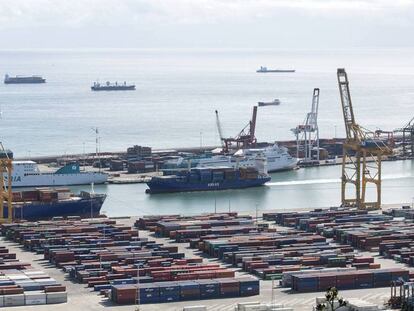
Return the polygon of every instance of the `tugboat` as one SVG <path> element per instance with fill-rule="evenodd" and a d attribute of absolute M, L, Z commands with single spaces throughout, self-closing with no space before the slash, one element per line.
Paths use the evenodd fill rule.
<path fill-rule="evenodd" d="M 131 84 L 132 85 L 127 85 L 125 81 L 123 84 L 118 84 L 118 82 L 112 83 L 111 84 L 108 80 L 104 85 L 102 85 L 98 82 L 94 82 L 93 86 L 91 86 L 91 90 L 94 91 L 114 91 L 131 90 L 135 90 L 135 85 Z"/>
<path fill-rule="evenodd" d="M 45 79 L 40 76 L 20 76 L 10 77 L 7 73 L 5 76 L 4 83 L 7 84 L 32 84 L 45 83 L 46 81 Z"/>
<path fill-rule="evenodd" d="M 174 175 L 154 177 L 147 183 L 149 188 L 145 192 L 150 194 L 161 193 L 200 191 L 208 191 L 234 189 L 240 189 L 261 186 L 272 179 L 267 173 L 265 165 L 262 164 L 260 168 L 256 167 L 236 168 L 224 166 L 225 167 L 202 167 L 192 168 L 186 171 L 179 171 Z"/>
<path fill-rule="evenodd" d="M 292 69 L 269 69 L 266 67 L 262 66 L 257 70 L 255 71 L 258 73 L 292 73 L 296 71 Z"/>

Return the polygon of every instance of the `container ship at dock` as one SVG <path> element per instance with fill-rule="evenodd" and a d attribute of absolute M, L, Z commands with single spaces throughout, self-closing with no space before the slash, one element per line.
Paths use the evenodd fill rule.
<path fill-rule="evenodd" d="M 239 189 L 262 186 L 272 178 L 263 170 L 252 167 L 244 168 L 222 167 L 206 167 L 204 168 L 195 168 L 185 171 L 180 171 L 173 175 L 153 177 L 147 184 L 149 188 L 145 192 L 150 194 L 161 193 L 181 192 L 200 191 L 212 191 L 234 189 Z"/>
<path fill-rule="evenodd" d="M 53 217 L 75 216 L 86 217 L 97 217 L 106 198 L 106 194 L 98 194 L 82 191 L 78 194 L 74 194 L 68 188 L 58 188 L 54 189 L 48 188 L 36 188 L 38 189 L 13 192 L 13 219 L 15 220 L 19 219 L 32 220 L 49 219 Z"/>

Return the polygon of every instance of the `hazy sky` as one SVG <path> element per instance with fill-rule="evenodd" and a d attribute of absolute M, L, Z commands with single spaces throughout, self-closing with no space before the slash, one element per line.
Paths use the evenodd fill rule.
<path fill-rule="evenodd" d="M 183 47 L 238 48 L 321 48 L 414 46 L 414 0 L 0 0 L 0 48 L 72 48 L 85 47 L 98 48 L 102 47 L 115 48 L 179 48 Z"/>

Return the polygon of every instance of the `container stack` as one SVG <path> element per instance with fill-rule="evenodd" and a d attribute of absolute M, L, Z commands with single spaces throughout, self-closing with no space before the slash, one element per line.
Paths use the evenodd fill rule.
<path fill-rule="evenodd" d="M 135 223 L 139 228 L 149 230 L 162 237 L 168 237 L 178 242 L 189 242 L 191 248 L 196 248 L 213 257 L 217 257 L 227 263 L 240 267 L 245 271 L 256 275 L 263 279 L 273 279 L 281 278 L 284 272 L 295 271 L 317 267 L 339 267 L 372 268 L 376 267 L 372 257 L 361 263 L 361 258 L 356 258 L 353 252 L 353 248 L 348 246 L 340 246 L 329 243 L 325 237 L 314 233 L 308 233 L 301 230 L 277 231 L 266 224 L 256 224 L 251 217 L 240 216 L 236 213 L 209 214 L 190 217 L 184 217 L 175 215 L 161 216 L 150 216 L 141 218 Z"/>
<path fill-rule="evenodd" d="M 311 212 L 295 213 L 271 213 L 263 215 L 266 219 L 274 221 L 278 224 L 293 226 L 311 232 L 315 232 L 327 238 L 333 238 L 336 242 L 349 245 L 354 248 L 369 251 L 376 251 L 382 256 L 414 267 L 414 225 L 412 222 L 413 209 L 404 206 L 403 208 L 386 211 L 382 214 L 374 213 L 370 214 L 365 211 L 342 211 L 320 210 Z M 354 265 L 363 268 L 374 268 L 375 264 L 362 259 L 357 259 Z M 322 215 L 325 211 L 326 215 Z M 306 217 L 308 213 L 310 217 Z"/>
<path fill-rule="evenodd" d="M 232 297 L 258 294 L 259 283 L 257 279 L 244 280 L 236 281 L 234 271 L 223 267 L 218 264 L 205 264 L 200 257 L 186 258 L 184 254 L 179 252 L 177 247 L 157 243 L 146 238 L 139 237 L 137 230 L 108 219 L 94 219 L 82 220 L 75 218 L 66 220 L 58 219 L 48 221 L 30 222 L 11 224 L 2 224 L 1 229 L 2 234 L 8 238 L 23 245 L 28 250 L 43 254 L 44 258 L 67 273 L 73 280 L 86 285 L 95 291 L 106 295 L 119 303 L 133 303 L 130 298 L 137 296 L 138 290 L 148 302 L 164 302 L 163 297 L 170 297 L 166 301 L 202 299 L 198 297 L 219 298 L 223 296 L 216 295 L 212 284 L 217 284 L 217 288 L 228 279 L 243 285 L 238 285 L 239 290 Z"/>
<path fill-rule="evenodd" d="M 346 271 L 340 272 L 340 271 L 324 273 L 306 274 L 292 274 L 292 289 L 297 292 L 308 292 L 325 291 L 330 287 L 335 287 L 338 289 L 357 289 L 364 288 L 389 287 L 392 281 L 402 280 L 407 281 L 409 278 L 409 271 L 404 269 L 400 269 L 383 269 L 363 271 Z"/>
<path fill-rule="evenodd" d="M 65 303 L 67 300 L 67 295 L 66 288 L 60 284 L 54 279 L 49 277 L 45 272 L 38 270 L 32 268 L 30 264 L 21 262 L 16 258 L 16 254 L 10 253 L 8 249 L 3 246 L 0 249 L 0 307 L 5 307 L 50 304 Z"/>
<path fill-rule="evenodd" d="M 170 238 L 177 242 L 184 242 L 210 256 L 215 257 L 226 263 L 240 268 L 265 280 L 274 279 L 281 279 L 281 286 L 290 287 L 299 292 L 326 290 L 333 286 L 343 289 L 380 287 L 389 286 L 390 282 L 398 278 L 409 279 L 409 272 L 403 269 L 385 270 L 370 256 L 361 256 L 354 251 L 355 244 L 344 245 L 344 236 L 354 241 L 354 233 L 361 237 L 361 228 L 379 229 L 379 225 L 392 224 L 392 217 L 388 215 L 376 214 L 355 210 L 316 210 L 311 212 L 291 213 L 269 213 L 262 215 L 268 223 L 258 224 L 250 217 L 242 217 L 235 213 L 218 215 L 210 214 L 187 217 L 174 215 L 145 217 L 138 220 L 136 226 L 151 231 L 160 236 Z M 293 229 L 286 230 L 269 226 L 268 222 L 274 221 L 279 225 L 293 227 Z M 408 246 L 405 240 L 400 240 L 398 246 Z M 390 245 L 394 245 L 392 241 L 381 247 L 385 250 Z M 335 237 L 337 243 L 332 243 L 328 238 Z M 366 245 L 372 245 L 372 241 Z"/>
<path fill-rule="evenodd" d="M 111 289 L 111 296 L 113 301 L 119 304 L 133 304 L 139 302 L 140 304 L 169 302 L 193 300 L 210 299 L 227 298 L 242 297 L 258 295 L 260 292 L 259 280 L 253 277 L 244 277 L 242 278 L 232 278 L 210 279 L 189 281 L 173 282 L 156 282 L 149 284 L 121 285 L 113 285 Z"/>

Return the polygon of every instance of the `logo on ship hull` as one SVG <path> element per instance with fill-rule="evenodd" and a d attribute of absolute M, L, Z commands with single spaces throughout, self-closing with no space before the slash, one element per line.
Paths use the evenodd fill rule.
<path fill-rule="evenodd" d="M 12 178 L 12 182 L 21 182 L 21 176 L 11 176 Z M 4 176 L 4 178 L 7 182 L 8 179 L 8 176 Z"/>
<path fill-rule="evenodd" d="M 208 187 L 219 187 L 219 183 L 208 183 Z"/>

